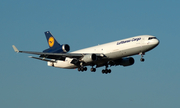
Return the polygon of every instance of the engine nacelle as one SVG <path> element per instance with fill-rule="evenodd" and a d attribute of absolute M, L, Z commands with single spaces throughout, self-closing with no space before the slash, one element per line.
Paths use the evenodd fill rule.
<path fill-rule="evenodd" d="M 118 65 L 128 66 L 133 65 L 135 61 L 134 62 L 134 58 L 130 57 L 126 58 L 123 58 L 115 61 L 115 64 Z"/>
<path fill-rule="evenodd" d="M 88 54 L 90 55 L 85 55 L 81 60 L 86 63 L 93 62 L 91 61 L 96 61 L 97 59 L 97 58 L 96 54 Z"/>
<path fill-rule="evenodd" d="M 69 51 L 70 51 L 70 46 L 67 44 L 63 44 L 62 47 L 62 51 L 65 53 Z"/>
<path fill-rule="evenodd" d="M 70 51 L 70 46 L 67 44 L 63 44 L 62 46 L 61 44 L 59 48 L 59 46 L 54 48 L 49 48 L 43 51 L 43 52 L 56 53 L 68 53 L 66 52 Z"/>

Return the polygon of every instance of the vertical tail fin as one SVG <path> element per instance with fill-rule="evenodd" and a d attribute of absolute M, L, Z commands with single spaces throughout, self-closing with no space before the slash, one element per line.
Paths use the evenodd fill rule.
<path fill-rule="evenodd" d="M 53 36 L 50 31 L 46 31 L 45 33 L 49 47 L 52 48 L 56 48 L 61 46 L 56 40 Z"/>
<path fill-rule="evenodd" d="M 45 33 L 49 47 L 49 48 L 44 50 L 43 52 L 54 53 L 65 53 L 69 51 L 70 49 L 69 45 L 68 44 L 64 44 L 60 45 L 50 32 L 51 31 L 46 31 Z"/>

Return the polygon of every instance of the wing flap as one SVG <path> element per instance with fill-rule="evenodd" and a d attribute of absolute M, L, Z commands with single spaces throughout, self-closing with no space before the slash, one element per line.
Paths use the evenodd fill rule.
<path fill-rule="evenodd" d="M 49 60 L 44 58 L 40 58 L 31 56 L 28 57 L 32 58 L 44 61 L 49 62 L 47 61 L 52 62 L 57 62 L 54 60 Z"/>

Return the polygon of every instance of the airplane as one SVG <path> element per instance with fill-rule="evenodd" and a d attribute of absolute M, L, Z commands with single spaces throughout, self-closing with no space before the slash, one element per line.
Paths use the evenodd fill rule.
<path fill-rule="evenodd" d="M 70 46 L 67 44 L 59 44 L 58 42 L 51 33 L 50 31 L 46 31 L 45 34 L 49 47 L 48 49 L 43 50 L 43 52 L 23 51 L 19 51 L 13 44 L 12 46 L 15 52 L 20 53 L 25 53 L 39 55 L 39 57 L 36 57 L 30 56 L 30 58 L 38 59 L 39 60 L 46 61 L 48 66 L 67 69 L 77 69 L 82 72 L 87 70 L 87 66 L 91 66 L 91 72 L 96 72 L 96 68 L 104 66 L 106 67 L 102 71 L 103 74 L 111 73 L 111 69 L 107 69 L 110 68 L 108 67 L 121 65 L 124 66 L 129 66 L 133 65 L 135 61 L 133 57 L 129 57 L 135 55 L 141 55 L 141 57 L 140 61 L 144 62 L 145 59 L 143 58 L 146 52 L 150 51 L 158 45 L 160 41 L 154 36 L 150 35 L 142 35 L 129 38 L 112 42 L 87 48 L 75 51 L 68 53 L 70 50 Z"/>

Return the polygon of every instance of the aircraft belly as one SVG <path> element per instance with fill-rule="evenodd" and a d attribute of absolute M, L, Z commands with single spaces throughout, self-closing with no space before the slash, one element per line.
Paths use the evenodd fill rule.
<path fill-rule="evenodd" d="M 96 67 L 100 67 L 105 65 L 109 60 L 110 59 L 100 59 L 102 60 L 98 60 L 93 63 L 94 65 L 95 63 Z"/>
<path fill-rule="evenodd" d="M 48 66 L 51 66 L 59 68 L 72 69 L 77 68 L 77 66 L 68 62 L 64 61 L 62 61 L 58 60 L 58 61 L 54 63 L 50 62 L 48 62 Z"/>

